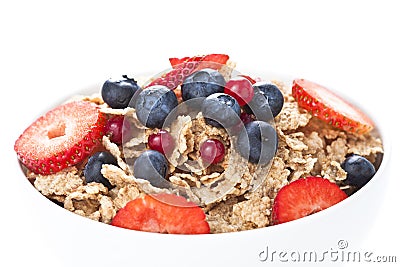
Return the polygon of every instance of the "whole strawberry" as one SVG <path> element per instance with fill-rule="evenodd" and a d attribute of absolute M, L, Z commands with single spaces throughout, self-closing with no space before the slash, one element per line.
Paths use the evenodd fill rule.
<path fill-rule="evenodd" d="M 92 152 L 95 148 L 101 144 L 101 139 L 104 133 L 104 127 L 106 122 L 106 118 L 99 110 L 98 106 L 90 102 L 84 101 L 75 101 L 59 106 L 48 112 L 33 123 L 27 128 L 15 142 L 14 149 L 22 163 L 30 170 L 35 173 L 46 175 L 58 172 L 68 167 L 79 163 L 86 159 Z"/>

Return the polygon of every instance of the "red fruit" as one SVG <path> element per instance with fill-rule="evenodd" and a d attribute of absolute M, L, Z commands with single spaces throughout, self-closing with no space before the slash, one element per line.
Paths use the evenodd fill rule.
<path fill-rule="evenodd" d="M 173 138 L 169 132 L 165 130 L 160 130 L 159 132 L 155 134 L 151 134 L 148 139 L 148 144 L 150 148 L 150 149 L 158 151 L 163 154 L 167 155 L 171 154 L 175 146 L 175 142 Z"/>
<path fill-rule="evenodd" d="M 174 58 L 169 58 L 170 63 L 173 68 L 174 68 L 179 65 L 189 61 L 201 61 L 204 56 L 194 56 L 196 57 L 192 57 Z"/>
<path fill-rule="evenodd" d="M 243 124 L 245 125 L 250 122 L 253 121 L 254 121 L 254 119 L 251 114 L 249 114 L 244 112 L 240 114 L 240 118 Z"/>
<path fill-rule="evenodd" d="M 257 81 L 249 76 L 247 75 L 243 75 L 239 74 L 241 75 L 237 75 L 243 77 L 250 81 L 251 84 L 255 84 Z"/>
<path fill-rule="evenodd" d="M 152 81 L 147 87 L 155 85 L 163 85 L 173 90 L 178 86 L 183 83 L 184 79 L 199 69 L 212 67 L 214 68 L 218 68 L 228 60 L 229 56 L 220 54 L 212 54 L 204 56 L 186 57 L 181 59 L 175 58 L 170 58 L 171 65 L 173 66 L 173 69 L 160 77 Z"/>
<path fill-rule="evenodd" d="M 79 163 L 92 153 L 95 148 L 101 144 L 101 139 L 103 135 L 106 121 L 105 116 L 99 112 L 99 107 L 90 102 L 84 101 L 75 101 L 57 107 L 38 119 L 27 128 L 15 143 L 14 148 L 19 158 L 28 169 L 38 174 L 48 175 L 60 171 L 65 168 Z"/>
<path fill-rule="evenodd" d="M 340 129 L 354 133 L 363 134 L 368 132 L 373 129 L 374 123 L 361 111 L 331 91 L 325 87 L 310 81 L 302 79 L 297 79 L 293 81 L 292 92 L 293 96 L 301 107 L 311 112 L 315 116 Z"/>
<path fill-rule="evenodd" d="M 219 162 L 224 158 L 225 152 L 225 148 L 223 144 L 218 140 L 216 139 L 208 139 L 201 144 L 200 149 L 200 155 L 202 159 L 205 163 L 210 163 L 215 164 Z"/>
<path fill-rule="evenodd" d="M 240 121 L 236 125 L 231 128 L 232 132 L 232 133 L 237 134 L 241 131 L 246 124 L 252 121 L 254 121 L 254 119 L 251 114 L 250 114 L 243 112 L 240 115 Z"/>
<path fill-rule="evenodd" d="M 179 58 L 170 58 L 169 60 L 173 68 L 176 66 L 185 62 L 192 61 L 202 61 L 202 68 L 210 67 L 218 69 L 221 67 L 219 66 L 226 64 L 229 58 L 229 56 L 224 54 L 208 54 L 210 55 L 202 56 L 189 57 Z M 216 64 L 211 64 L 213 63 L 218 63 Z"/>
<path fill-rule="evenodd" d="M 244 106 L 245 105 L 251 101 L 254 95 L 254 89 L 251 83 L 247 78 L 241 77 L 235 77 L 230 80 L 226 83 L 224 93 L 228 94 L 235 98 L 238 102 L 240 106 Z"/>
<path fill-rule="evenodd" d="M 127 203 L 125 207 L 119 210 L 113 219 L 111 225 L 134 230 L 150 232 L 176 234 L 206 234 L 210 233 L 210 227 L 206 220 L 206 216 L 202 209 L 192 202 L 187 201 L 184 197 L 171 194 L 160 193 L 162 194 L 145 195 L 143 198 L 138 198 Z"/>
<path fill-rule="evenodd" d="M 278 224 L 298 219 L 307 216 L 325 209 L 336 204 L 341 201 L 347 198 L 347 196 L 337 185 L 322 177 L 307 177 L 292 182 L 280 189 L 274 201 L 272 216 L 273 223 Z"/>
<path fill-rule="evenodd" d="M 226 64 L 229 58 L 229 56 L 224 54 L 211 54 L 204 56 L 204 57 L 200 63 L 200 65 L 199 69 L 210 68 L 217 70 L 223 67 L 221 66 Z"/>
<path fill-rule="evenodd" d="M 108 120 L 106 124 L 105 129 L 106 134 L 110 135 L 110 140 L 115 143 L 119 145 L 121 145 L 123 141 L 123 137 L 127 140 L 128 140 L 131 133 L 130 132 L 130 125 L 128 122 L 124 123 L 124 116 L 114 116 Z"/>
<path fill-rule="evenodd" d="M 163 85 L 167 87 L 172 90 L 173 90 L 178 86 L 183 83 L 184 79 L 190 75 L 198 69 L 199 63 L 198 61 L 189 61 L 181 64 L 177 66 L 170 71 L 166 73 L 160 77 L 154 80 L 147 86 L 145 87 L 149 87 L 155 85 Z"/>

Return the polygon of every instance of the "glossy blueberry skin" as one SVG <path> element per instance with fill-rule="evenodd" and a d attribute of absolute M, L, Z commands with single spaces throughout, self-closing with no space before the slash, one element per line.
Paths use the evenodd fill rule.
<path fill-rule="evenodd" d="M 229 128 L 237 124 L 240 120 L 240 107 L 236 99 L 231 96 L 227 94 L 221 93 L 217 93 L 211 95 L 204 99 L 201 110 L 204 117 L 207 123 L 215 127 L 222 128 Z"/>
<path fill-rule="evenodd" d="M 168 172 L 168 162 L 163 154 L 155 150 L 146 150 L 135 160 L 133 168 L 134 168 L 134 175 L 136 178 L 148 180 L 153 186 L 160 188 L 164 188 L 168 187 L 168 183 L 166 179 Z"/>
<path fill-rule="evenodd" d="M 84 175 L 86 183 L 97 182 L 97 183 L 101 183 L 109 189 L 113 187 L 110 183 L 101 173 L 102 165 L 105 164 L 110 164 L 118 166 L 116 158 L 109 152 L 104 151 L 102 152 L 98 152 L 89 157 L 88 161 L 84 169 Z"/>
<path fill-rule="evenodd" d="M 132 98 L 136 91 L 140 89 L 140 88 L 135 80 L 125 75 L 124 74 L 121 78 L 116 80 L 110 79 L 105 82 L 102 87 L 101 94 L 103 99 L 111 108 L 120 109 L 127 108 Z"/>
<path fill-rule="evenodd" d="M 212 94 L 217 93 L 223 93 L 226 82 L 224 78 L 218 71 L 211 69 L 202 69 L 192 74 L 185 79 L 181 87 L 182 94 L 182 98 L 184 101 L 195 98 L 202 97 L 207 97 Z"/>
<path fill-rule="evenodd" d="M 241 131 L 238 136 L 237 143 L 238 151 L 242 157 L 246 158 L 249 162 L 257 164 L 257 163 L 262 164 L 268 163 L 275 155 L 277 150 L 278 144 L 278 137 L 276 132 L 272 125 L 266 122 L 262 121 L 253 121 L 246 124 L 244 128 Z"/>
<path fill-rule="evenodd" d="M 165 120 L 169 113 L 178 105 L 178 101 L 176 96 L 174 92 L 166 87 L 161 85 L 155 85 L 141 91 L 137 97 L 136 102 L 136 113 L 138 118 L 141 123 L 147 127 L 152 128 L 162 128 Z"/>
<path fill-rule="evenodd" d="M 341 166 L 347 173 L 347 179 L 343 183 L 350 185 L 360 188 L 364 186 L 374 175 L 376 171 L 374 165 L 368 160 L 366 158 L 359 155 L 354 154 L 349 156 L 345 159 Z"/>
<path fill-rule="evenodd" d="M 271 83 L 267 82 L 258 82 L 253 85 L 254 90 L 254 94 L 253 98 L 245 108 L 246 113 L 251 114 L 260 114 L 267 113 L 264 111 L 268 109 L 268 105 L 273 117 L 275 117 L 279 114 L 282 109 L 284 103 L 284 99 L 283 95 L 277 86 Z M 262 118 L 257 118 L 266 121 L 269 119 Z"/>

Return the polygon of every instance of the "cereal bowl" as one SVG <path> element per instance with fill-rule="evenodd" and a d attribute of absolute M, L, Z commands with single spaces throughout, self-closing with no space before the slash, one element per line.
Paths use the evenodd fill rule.
<path fill-rule="evenodd" d="M 389 147 L 384 125 L 380 125 L 377 120 L 369 111 L 365 111 L 375 124 L 375 133 L 381 138 L 384 148 L 384 155 L 376 161 L 377 172 L 368 183 L 348 198 L 333 206 L 309 216 L 289 222 L 256 229 L 246 229 L 236 232 L 195 235 L 164 234 L 144 232 L 120 228 L 97 222 L 61 208 L 56 204 L 50 201 L 34 188 L 27 178 L 22 174 L 21 184 L 29 202 L 35 203 L 34 208 L 35 220 L 46 241 L 50 244 L 55 244 L 52 248 L 54 253 L 64 266 L 79 265 L 91 265 L 106 266 L 112 264 L 130 265 L 140 263 L 152 266 L 160 265 L 169 266 L 183 265 L 202 266 L 207 262 L 211 265 L 222 264 L 228 264 L 236 266 L 254 266 L 268 264 L 284 264 L 290 261 L 299 262 L 297 255 L 309 254 L 313 257 L 327 261 L 334 261 L 324 256 L 333 250 L 344 251 L 350 245 L 355 246 L 361 242 L 373 220 L 380 203 L 374 196 L 383 194 L 385 185 L 385 173 L 388 157 Z M 289 76 L 277 75 L 273 73 L 260 73 L 260 77 L 268 77 L 266 79 L 284 81 L 289 84 L 293 79 Z M 76 93 L 83 94 L 98 92 L 102 85 L 98 83 L 85 90 L 81 90 Z M 308 259 L 302 259 L 306 265 Z"/>

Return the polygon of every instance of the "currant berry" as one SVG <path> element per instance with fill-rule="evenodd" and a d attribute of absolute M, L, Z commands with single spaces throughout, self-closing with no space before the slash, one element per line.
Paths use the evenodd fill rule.
<path fill-rule="evenodd" d="M 159 130 L 159 132 L 155 134 L 150 135 L 148 139 L 148 144 L 150 148 L 150 149 L 158 151 L 163 154 L 165 155 L 169 155 L 173 151 L 175 144 L 175 142 L 173 138 L 169 132 L 165 130 Z"/>
<path fill-rule="evenodd" d="M 252 85 L 250 81 L 244 77 L 237 77 L 233 78 L 226 83 L 224 93 L 230 95 L 235 98 L 238 102 L 240 106 L 244 106 L 245 105 L 251 101 L 254 95 L 254 90 Z"/>
<path fill-rule="evenodd" d="M 121 145 L 123 141 L 123 136 L 126 137 L 130 134 L 130 125 L 131 124 L 127 123 L 124 124 L 124 116 L 115 116 L 108 120 L 106 124 L 105 129 L 106 134 L 110 136 L 110 140 L 115 143 L 119 145 Z"/>
<path fill-rule="evenodd" d="M 244 112 L 242 114 L 241 112 L 240 118 L 243 124 L 245 125 L 250 122 L 255 120 L 253 118 L 251 115 Z"/>
<path fill-rule="evenodd" d="M 216 139 L 208 139 L 201 144 L 200 149 L 200 155 L 203 161 L 206 163 L 211 164 L 209 163 L 215 164 L 219 162 L 224 158 L 225 152 L 225 148 L 221 141 L 220 141 Z"/>
<path fill-rule="evenodd" d="M 250 114 L 243 112 L 240 115 L 240 121 L 236 125 L 232 127 L 232 133 L 234 134 L 238 134 L 243 128 L 246 124 L 254 120 L 251 114 Z"/>

